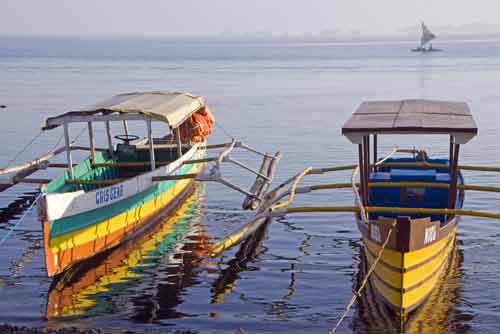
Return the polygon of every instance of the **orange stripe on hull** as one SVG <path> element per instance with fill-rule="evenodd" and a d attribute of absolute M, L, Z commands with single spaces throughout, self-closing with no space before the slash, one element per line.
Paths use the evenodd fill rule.
<path fill-rule="evenodd" d="M 86 243 L 74 246 L 68 249 L 55 253 L 51 250 L 49 232 L 49 223 L 46 219 L 43 223 L 43 229 L 46 267 L 48 276 L 51 277 L 61 273 L 70 266 L 110 249 L 131 238 L 140 230 L 147 227 L 149 223 L 160 222 L 162 217 L 169 214 L 187 197 L 192 194 L 196 187 L 195 181 L 190 181 L 185 188 L 176 195 L 170 203 L 144 218 L 136 220 L 129 224 L 112 232 Z"/>

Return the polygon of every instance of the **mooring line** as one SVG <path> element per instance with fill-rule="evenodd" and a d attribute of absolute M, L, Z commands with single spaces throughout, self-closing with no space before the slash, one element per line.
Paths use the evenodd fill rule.
<path fill-rule="evenodd" d="M 369 278 L 375 269 L 375 268 L 382 256 L 384 250 L 388 243 L 393 230 L 396 225 L 397 221 L 393 221 L 395 222 L 391 225 L 386 238 L 379 251 L 372 265 L 368 271 L 363 279 L 359 288 L 354 292 L 352 297 L 350 301 L 347 305 L 345 310 L 334 327 L 329 331 L 329 334 L 334 334 L 340 325 L 347 316 L 358 297 L 360 297 L 363 290 L 367 283 Z"/>
<path fill-rule="evenodd" d="M 26 210 L 18 221 L 11 227 L 9 231 L 8 230 L 0 240 L 0 248 L 4 243 L 14 231 L 24 220 L 27 215 L 36 204 L 39 199 L 43 196 L 43 192 L 40 192 L 36 197 L 35 199 Z"/>

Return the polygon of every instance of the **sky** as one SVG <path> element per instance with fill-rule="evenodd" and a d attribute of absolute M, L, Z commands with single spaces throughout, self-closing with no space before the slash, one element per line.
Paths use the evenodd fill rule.
<path fill-rule="evenodd" d="M 249 1 L 231 0 L 184 0 L 178 1 L 164 0 L 0 0 L 0 35 L 72 35 L 95 36 L 179 36 L 232 34 L 237 35 L 260 32 L 271 33 L 275 35 L 290 35 L 313 34 L 325 31 L 358 32 L 362 34 L 388 34 L 412 26 L 416 26 L 422 19 L 430 26 L 462 25 L 474 23 L 493 24 L 500 24 L 500 1 L 496 0 L 301 0 L 253 0 Z"/>

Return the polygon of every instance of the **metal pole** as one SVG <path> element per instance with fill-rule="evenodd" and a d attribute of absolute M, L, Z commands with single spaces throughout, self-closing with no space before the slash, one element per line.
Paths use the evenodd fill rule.
<path fill-rule="evenodd" d="M 458 144 L 454 144 L 454 148 L 453 150 L 454 152 L 452 169 L 449 192 L 448 199 L 448 208 L 450 209 L 455 209 L 457 191 L 458 169 L 459 149 L 460 145 Z"/>
<path fill-rule="evenodd" d="M 149 143 L 150 157 L 150 161 L 151 169 L 152 171 L 156 169 L 155 160 L 154 144 L 153 141 L 152 132 L 151 119 L 148 119 L 147 122 L 147 135 Z"/>
<path fill-rule="evenodd" d="M 128 128 L 127 121 L 125 120 L 123 120 L 123 124 L 125 135 L 128 136 Z"/>
<path fill-rule="evenodd" d="M 69 134 L 69 128 L 68 123 L 64 123 L 64 129 L 65 145 L 67 160 L 68 165 L 68 169 L 70 173 L 70 179 L 73 179 L 74 177 L 72 160 L 70 143 Z"/>
<path fill-rule="evenodd" d="M 174 131 L 176 139 L 177 147 L 177 158 L 179 159 L 182 155 L 182 144 L 180 132 L 180 128 L 178 126 Z"/>
<path fill-rule="evenodd" d="M 105 122 L 107 137 L 109 154 L 111 155 L 112 158 L 114 155 L 114 151 L 112 139 L 111 133 L 110 122 L 108 121 Z"/>
<path fill-rule="evenodd" d="M 376 163 L 378 159 L 378 141 L 377 134 L 374 134 L 373 137 L 373 163 Z"/>
<path fill-rule="evenodd" d="M 95 147 L 94 138 L 93 127 L 92 122 L 88 121 L 89 142 L 91 150 L 91 155 L 92 163 L 95 163 Z"/>

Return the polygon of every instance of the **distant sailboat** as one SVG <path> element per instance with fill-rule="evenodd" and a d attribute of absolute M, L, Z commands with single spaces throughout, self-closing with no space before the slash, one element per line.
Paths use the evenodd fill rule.
<path fill-rule="evenodd" d="M 441 49 L 433 48 L 432 44 L 429 44 L 428 48 L 426 46 L 428 43 L 436 38 L 436 35 L 430 31 L 423 21 L 421 24 L 422 30 L 422 34 L 419 47 L 412 49 L 412 51 L 417 52 L 429 52 L 442 51 Z"/>

